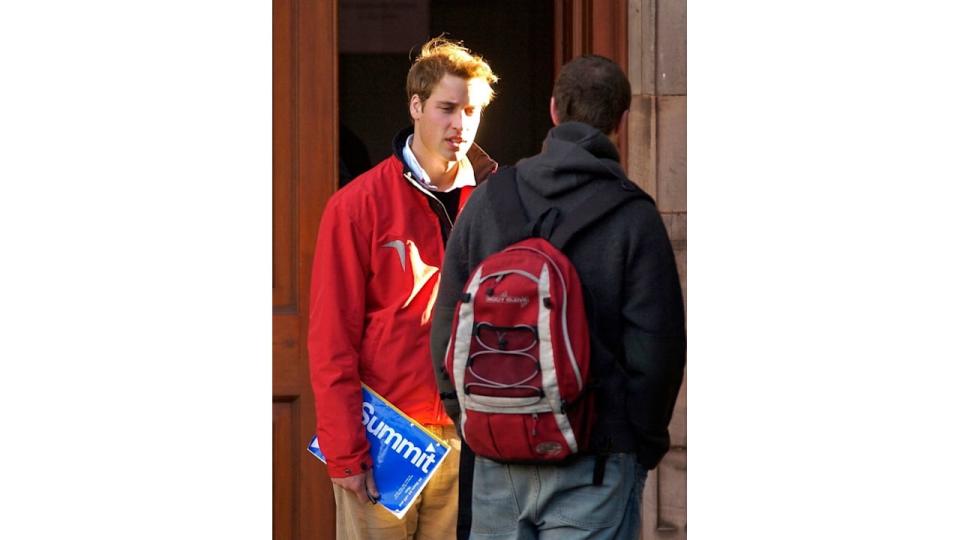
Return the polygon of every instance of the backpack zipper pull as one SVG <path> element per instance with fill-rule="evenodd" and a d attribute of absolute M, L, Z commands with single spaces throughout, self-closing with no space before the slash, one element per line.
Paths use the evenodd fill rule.
<path fill-rule="evenodd" d="M 537 413 L 533 413 L 532 415 L 533 419 L 532 436 L 536 438 L 537 432 L 538 415 Z"/>

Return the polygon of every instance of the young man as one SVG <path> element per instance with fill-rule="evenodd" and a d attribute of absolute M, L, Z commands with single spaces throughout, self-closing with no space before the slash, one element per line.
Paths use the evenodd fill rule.
<path fill-rule="evenodd" d="M 568 243 L 564 251 L 577 270 L 585 296 L 591 347 L 590 369 L 597 414 L 586 450 L 569 462 L 556 465 L 504 464 L 477 456 L 473 475 L 472 534 L 489 540 L 528 538 L 583 539 L 634 539 L 638 537 L 641 494 L 648 470 L 655 467 L 669 447 L 668 426 L 682 379 L 685 360 L 685 329 L 681 291 L 670 241 L 656 207 L 649 199 L 634 197 L 600 219 Z M 554 87 L 549 109 L 555 126 L 548 134 L 540 154 L 517 163 L 517 192 L 531 220 L 550 208 L 559 208 L 561 221 L 599 189 L 637 190 L 622 170 L 614 141 L 618 128 L 624 125 L 631 94 L 628 79 L 614 62 L 594 55 L 575 59 L 562 68 Z M 432 352 L 438 383 L 444 395 L 455 390 L 442 369 L 455 307 L 471 271 L 488 255 L 506 247 L 495 226 L 498 211 L 490 203 L 489 183 L 478 188 L 456 224 L 447 247 L 431 339 Z M 459 424 L 460 408 L 456 398 L 443 401 L 449 415 Z"/>
<path fill-rule="evenodd" d="M 457 516 L 457 484 L 460 443 L 452 423 L 442 408 L 430 364 L 429 330 L 446 240 L 456 217 L 475 186 L 496 169 L 496 165 L 474 142 L 483 109 L 493 97 L 492 85 L 497 79 L 486 62 L 459 45 L 438 37 L 425 44 L 408 73 L 406 89 L 413 126 L 400 132 L 394 140 L 394 155 L 353 180 L 329 200 L 320 223 L 313 269 L 308 344 L 312 386 L 315 394 L 318 444 L 327 458 L 327 471 L 334 485 L 338 539 L 449 539 L 455 536 Z M 453 450 L 402 521 L 368 500 L 379 496 L 372 474 L 369 447 L 361 421 L 361 381 L 452 445 Z"/>

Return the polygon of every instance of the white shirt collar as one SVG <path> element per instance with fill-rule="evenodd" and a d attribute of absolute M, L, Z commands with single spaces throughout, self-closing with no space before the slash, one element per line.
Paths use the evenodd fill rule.
<path fill-rule="evenodd" d="M 404 159 L 415 175 L 420 184 L 430 191 L 439 191 L 437 187 L 432 184 L 430 179 L 417 160 L 412 150 L 412 146 L 413 135 L 411 134 L 408 138 L 403 148 L 403 155 Z M 475 175 L 472 165 L 468 159 L 465 157 L 458 162 L 457 174 L 452 184 L 446 191 L 448 192 L 463 187 L 476 185 Z"/>

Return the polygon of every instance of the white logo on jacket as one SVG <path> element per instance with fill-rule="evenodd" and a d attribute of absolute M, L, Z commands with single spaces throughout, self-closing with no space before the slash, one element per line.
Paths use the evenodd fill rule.
<path fill-rule="evenodd" d="M 416 244 L 411 240 L 395 240 L 383 243 L 381 247 L 395 249 L 399 257 L 402 271 L 407 272 L 407 252 L 409 251 L 410 268 L 413 275 L 413 286 L 402 308 L 408 307 L 433 277 L 439 273 L 439 268 L 425 263 L 421 258 Z M 421 317 L 421 324 L 428 324 L 434 303 L 436 299 L 439 279 L 435 283 L 425 310 Z"/>

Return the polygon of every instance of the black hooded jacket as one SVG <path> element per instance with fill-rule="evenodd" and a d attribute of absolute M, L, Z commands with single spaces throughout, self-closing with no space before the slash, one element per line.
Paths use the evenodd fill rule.
<path fill-rule="evenodd" d="M 673 251 L 659 212 L 649 200 L 636 198 L 615 209 L 572 240 L 564 250 L 578 272 L 584 290 L 591 337 L 591 378 L 595 386 L 598 421 L 592 432 L 588 453 L 632 452 L 647 469 L 654 468 L 670 446 L 668 427 L 682 380 L 686 347 L 683 302 Z M 621 169 L 617 149 L 607 136 L 596 129 L 580 122 L 565 122 L 549 131 L 540 154 L 517 163 L 518 192 L 529 216 L 536 216 L 553 206 L 566 213 L 590 197 L 594 182 L 616 182 L 621 189 L 638 190 Z M 448 242 L 433 319 L 431 350 L 441 396 L 455 396 L 453 386 L 442 368 L 457 299 L 472 270 L 488 255 L 506 247 L 498 232 L 496 209 L 491 206 L 485 185 L 478 186 L 457 221 Z M 455 397 L 443 399 L 448 413 L 458 426 L 461 412 Z"/>

